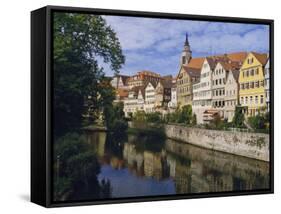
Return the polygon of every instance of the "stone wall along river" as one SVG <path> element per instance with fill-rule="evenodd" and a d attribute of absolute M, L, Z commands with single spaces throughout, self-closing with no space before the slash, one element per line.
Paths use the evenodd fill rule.
<path fill-rule="evenodd" d="M 169 138 L 191 144 L 210 149 L 247 157 L 265 161 L 269 161 L 269 146 L 270 142 L 268 134 L 257 133 L 237 132 L 225 131 L 211 130 L 195 128 L 186 127 L 178 125 L 164 125 L 165 134 Z"/>

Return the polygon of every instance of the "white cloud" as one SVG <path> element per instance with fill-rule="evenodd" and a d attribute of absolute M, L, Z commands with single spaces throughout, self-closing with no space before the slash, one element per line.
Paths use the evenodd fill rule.
<path fill-rule="evenodd" d="M 122 71 L 128 74 L 132 74 L 139 70 L 148 69 L 167 74 L 167 72 L 175 74 L 178 68 L 179 58 L 182 50 L 186 31 L 189 35 L 189 40 L 193 54 L 197 56 L 202 55 L 241 51 L 257 51 L 264 52 L 269 50 L 269 27 L 262 25 L 244 24 L 195 21 L 146 18 L 111 16 L 104 16 L 107 22 L 116 32 L 119 39 L 126 58 L 126 63 Z"/>

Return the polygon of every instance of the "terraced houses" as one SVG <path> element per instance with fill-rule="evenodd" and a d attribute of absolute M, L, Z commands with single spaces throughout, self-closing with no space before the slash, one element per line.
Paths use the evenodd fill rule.
<path fill-rule="evenodd" d="M 141 71 L 131 77 L 122 75 L 113 78 L 112 84 L 116 89 L 116 100 L 124 102 L 124 110 L 126 116 L 140 110 L 147 112 L 153 112 L 158 111 L 164 114 L 186 105 L 192 105 L 192 112 L 196 115 L 198 124 L 209 123 L 217 114 L 220 118 L 231 122 L 234 116 L 236 106 L 242 106 L 246 117 L 257 115 L 260 112 L 269 111 L 270 101 L 270 66 L 268 54 L 252 52 L 241 52 L 193 58 L 191 48 L 188 39 L 188 34 L 186 37 L 180 59 L 179 69 L 175 79 L 171 76 L 163 76 L 151 71 Z"/>

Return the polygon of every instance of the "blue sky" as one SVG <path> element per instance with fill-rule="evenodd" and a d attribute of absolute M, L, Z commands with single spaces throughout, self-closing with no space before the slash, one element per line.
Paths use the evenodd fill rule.
<path fill-rule="evenodd" d="M 107 22 L 117 34 L 121 44 L 126 60 L 125 64 L 121 70 L 120 74 L 132 75 L 141 70 L 150 70 L 163 75 L 171 74 L 174 76 L 178 73 L 180 55 L 184 45 L 186 31 L 188 34 L 193 57 L 197 57 L 218 54 L 242 51 L 246 51 L 269 52 L 269 26 L 265 25 L 244 24 L 200 21 L 177 20 L 148 18 L 127 17 L 113 16 L 103 16 Z M 108 75 L 112 75 L 111 71 L 105 67 Z"/>

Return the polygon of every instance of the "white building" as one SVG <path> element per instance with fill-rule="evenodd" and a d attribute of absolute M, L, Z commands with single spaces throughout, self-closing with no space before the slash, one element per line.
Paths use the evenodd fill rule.
<path fill-rule="evenodd" d="M 236 107 L 239 103 L 239 83 L 238 85 L 239 72 L 241 71 L 233 69 L 229 71 L 229 72 L 226 79 L 225 90 L 224 105 L 225 103 L 224 110 L 224 118 L 229 122 L 231 122 L 233 119 L 235 113 L 235 109 Z"/>
<path fill-rule="evenodd" d="M 215 62 L 213 58 L 207 57 L 204 60 L 201 70 L 200 79 L 201 80 L 197 83 L 193 84 L 193 96 L 192 109 L 197 118 L 197 123 L 200 124 L 207 122 L 208 121 L 204 121 L 204 112 L 212 108 L 212 73 L 215 67 Z"/>
<path fill-rule="evenodd" d="M 147 113 L 154 112 L 155 110 L 156 93 L 155 88 L 156 90 L 156 85 L 154 83 L 150 82 L 145 86 L 145 96 L 144 111 Z"/>
<path fill-rule="evenodd" d="M 270 60 L 269 57 L 265 66 L 265 88 L 266 104 L 267 110 L 269 113 L 270 107 Z"/>
<path fill-rule="evenodd" d="M 219 114 L 223 117 L 224 111 L 224 104 L 225 90 L 225 86 L 227 74 L 229 70 L 229 65 L 226 63 L 222 61 L 218 61 L 220 62 L 217 62 L 212 74 L 212 107 L 217 110 L 218 110 Z"/>
<path fill-rule="evenodd" d="M 129 88 L 128 83 L 129 76 L 123 75 L 122 75 L 118 74 L 120 75 L 116 75 L 112 78 L 111 83 L 111 85 L 116 89 L 122 88 L 123 89 L 127 89 Z"/>
<path fill-rule="evenodd" d="M 169 103 L 168 102 L 168 106 L 169 110 L 173 110 L 172 111 L 176 109 L 177 107 L 177 87 L 175 82 L 172 83 L 171 92 L 171 99 Z"/>
<path fill-rule="evenodd" d="M 144 109 L 144 103 L 145 94 L 144 87 L 134 87 L 129 91 L 128 98 L 124 99 L 124 112 L 126 117 L 129 117 L 138 111 L 143 111 Z"/>

